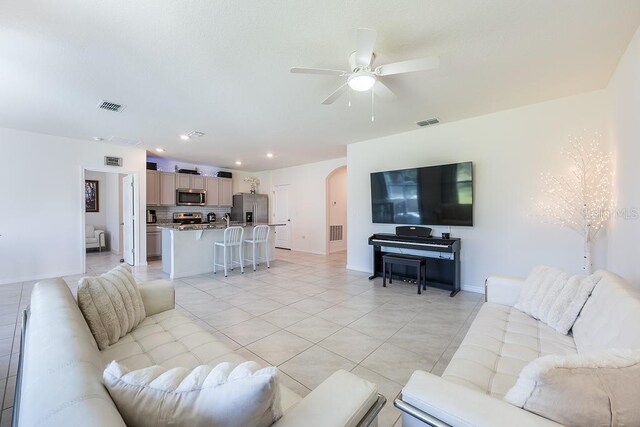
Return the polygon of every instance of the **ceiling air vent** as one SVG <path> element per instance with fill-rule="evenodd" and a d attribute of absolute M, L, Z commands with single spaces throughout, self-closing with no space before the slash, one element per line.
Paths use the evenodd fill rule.
<path fill-rule="evenodd" d="M 190 138 L 196 138 L 201 137 L 205 135 L 205 133 L 199 131 L 195 131 L 195 130 L 190 132 L 186 135 Z"/>
<path fill-rule="evenodd" d="M 98 104 L 97 108 L 109 111 L 117 112 L 121 112 L 126 106 L 112 102 L 101 100 Z"/>
<path fill-rule="evenodd" d="M 440 123 L 438 118 L 432 118 L 424 120 L 423 120 L 416 122 L 417 125 L 421 127 L 423 127 Z"/>

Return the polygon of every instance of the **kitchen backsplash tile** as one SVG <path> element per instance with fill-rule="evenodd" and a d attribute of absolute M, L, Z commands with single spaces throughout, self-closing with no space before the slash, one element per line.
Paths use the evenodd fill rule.
<path fill-rule="evenodd" d="M 160 207 L 149 207 L 149 209 L 155 209 L 158 223 L 168 222 L 172 222 L 173 218 L 173 213 L 180 212 L 199 212 L 203 214 L 203 220 L 206 221 L 207 213 L 214 212 L 218 218 L 222 218 L 225 213 L 230 213 L 231 209 L 228 207 L 212 207 L 190 206 L 162 206 Z"/>

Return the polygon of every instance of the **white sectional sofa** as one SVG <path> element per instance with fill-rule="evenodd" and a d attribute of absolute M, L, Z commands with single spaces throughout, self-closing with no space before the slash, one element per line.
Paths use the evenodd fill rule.
<path fill-rule="evenodd" d="M 14 426 L 125 426 L 124 422 L 102 381 L 104 367 L 115 359 L 132 370 L 158 364 L 168 367 L 187 367 L 224 362 L 239 363 L 243 360 L 217 339 L 175 310 L 174 289 L 171 282 L 162 280 L 141 284 L 140 289 L 147 317 L 134 330 L 112 346 L 100 351 L 70 290 L 61 278 L 39 282 L 33 289 L 29 314 L 24 316 L 22 348 L 14 413 Z M 281 384 L 281 405 L 285 414 L 274 424 L 279 427 L 308 426 L 377 426 L 377 415 L 385 402 L 384 397 L 378 394 L 374 385 L 346 371 L 338 371 L 303 398 Z"/>
<path fill-rule="evenodd" d="M 612 273 L 600 271 L 601 278 L 584 306 L 569 335 L 562 335 L 546 325 L 514 308 L 519 296 L 524 279 L 505 277 L 490 277 L 486 283 L 486 300 L 460 346 L 441 377 L 416 370 L 394 403 L 402 412 L 403 427 L 425 426 L 559 426 L 555 422 L 507 403 L 503 398 L 509 389 L 515 384 L 522 369 L 531 361 L 545 355 L 589 354 L 612 349 L 640 349 L 640 295 L 623 279 Z"/>

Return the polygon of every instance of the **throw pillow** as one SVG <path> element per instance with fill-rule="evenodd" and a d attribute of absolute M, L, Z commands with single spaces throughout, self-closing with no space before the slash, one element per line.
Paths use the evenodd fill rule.
<path fill-rule="evenodd" d="M 620 425 L 640 425 L 640 407 L 637 403 L 637 398 L 640 394 L 640 351 L 624 350 L 610 350 L 601 354 L 560 356 L 554 355 L 541 357 L 531 362 L 522 370 L 516 383 L 505 396 L 505 400 L 514 405 L 564 425 L 571 426 L 595 425 L 599 426 Z"/>
<path fill-rule="evenodd" d="M 184 425 L 194 427 L 231 427 L 235 426 L 262 427 L 270 426 L 281 416 L 279 388 L 277 384 L 277 368 L 271 367 L 260 369 L 256 362 L 244 362 L 231 371 L 229 363 L 222 363 L 214 367 L 202 365 L 192 370 L 184 368 L 169 369 L 159 366 L 154 366 L 138 370 L 131 371 L 114 361 L 104 370 L 103 379 L 110 394 L 126 424 L 131 427 L 155 427 Z"/>
<path fill-rule="evenodd" d="M 561 333 L 566 335 L 572 327 L 585 303 L 599 280 L 596 276 L 586 276 L 580 275 L 570 276 L 566 273 L 552 267 L 540 266 L 534 268 L 525 281 L 518 302 L 513 307 L 541 321 Z"/>
<path fill-rule="evenodd" d="M 516 303 L 515 308 L 535 318 L 538 318 L 538 312 L 543 311 L 542 306 L 545 297 L 548 293 L 557 294 L 568 278 L 567 274 L 555 268 L 546 266 L 535 266 L 527 277 L 523 285 L 518 303 Z"/>
<path fill-rule="evenodd" d="M 131 272 L 131 266 L 123 264 L 98 277 L 85 277 L 80 280 L 77 296 L 79 307 L 100 349 L 104 349 L 115 343 L 132 330 L 146 317 L 144 306 L 139 290 Z"/>

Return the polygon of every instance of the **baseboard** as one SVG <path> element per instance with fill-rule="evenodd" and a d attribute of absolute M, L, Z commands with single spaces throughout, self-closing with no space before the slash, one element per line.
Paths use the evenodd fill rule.
<path fill-rule="evenodd" d="M 472 285 L 461 285 L 461 290 L 464 291 L 477 293 L 484 294 L 485 292 L 484 286 Z"/>
<path fill-rule="evenodd" d="M 360 267 L 347 264 L 346 267 L 347 270 L 349 270 L 367 273 L 371 274 L 371 270 L 368 268 Z"/>

